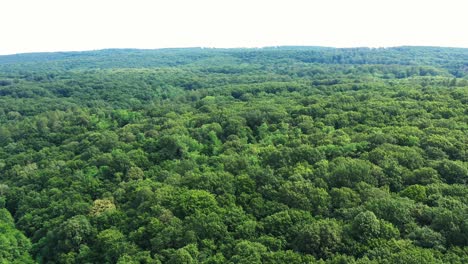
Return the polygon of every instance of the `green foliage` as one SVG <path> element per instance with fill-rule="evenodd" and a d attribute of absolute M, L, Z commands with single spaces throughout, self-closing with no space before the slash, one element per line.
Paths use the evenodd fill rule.
<path fill-rule="evenodd" d="M 247 241 L 242 241 L 237 243 L 234 249 L 234 254 L 231 258 L 230 263 L 246 264 L 250 263 L 261 264 L 262 262 L 262 255 L 266 253 L 267 250 L 266 247 L 259 243 Z"/>
<path fill-rule="evenodd" d="M 259 49 L 221 49 L 109 50 L 75 53 L 24 54 L 0 57 L 0 263 L 107 263 L 467 263 L 468 231 L 467 147 L 468 50 L 431 47 L 364 48 L 342 49 L 311 47 L 278 47 Z"/>
<path fill-rule="evenodd" d="M 329 219 L 319 220 L 313 223 L 304 225 L 298 230 L 295 238 L 292 243 L 293 248 L 301 252 L 311 254 L 319 258 L 327 258 L 333 255 L 334 253 L 339 252 L 342 246 L 342 227 L 339 222 Z"/>
<path fill-rule="evenodd" d="M 0 210 L 0 263 L 33 263 L 32 259 L 28 252 L 30 250 L 31 244 L 28 238 L 23 235 L 20 231 L 15 228 L 13 219 L 10 214 L 6 209 L 2 208 Z"/>
<path fill-rule="evenodd" d="M 96 257 L 101 260 L 108 263 L 113 263 L 118 262 L 119 258 L 127 254 L 131 255 L 137 250 L 136 246 L 127 241 L 124 234 L 122 234 L 119 230 L 115 229 L 106 229 L 97 234 L 96 239 L 96 253 L 98 254 Z"/>
<path fill-rule="evenodd" d="M 413 185 L 409 186 L 400 192 L 400 195 L 411 199 L 418 202 L 424 202 L 427 198 L 426 192 L 426 188 L 424 186 L 418 185 Z"/>
<path fill-rule="evenodd" d="M 330 185 L 336 187 L 354 187 L 355 184 L 361 182 L 365 182 L 372 185 L 376 185 L 376 178 L 373 174 L 373 166 L 367 161 L 357 159 L 343 158 L 341 157 L 334 160 L 332 166 L 332 170 L 330 174 Z"/>
<path fill-rule="evenodd" d="M 353 220 L 352 225 L 352 231 L 357 238 L 365 241 L 374 238 L 378 237 L 380 233 L 380 222 L 375 215 L 375 214 L 369 211 L 359 213 Z"/>

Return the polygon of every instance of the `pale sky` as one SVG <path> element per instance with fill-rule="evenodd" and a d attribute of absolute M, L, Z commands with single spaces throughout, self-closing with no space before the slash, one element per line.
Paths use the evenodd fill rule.
<path fill-rule="evenodd" d="M 26 52 L 88 50 L 112 48 L 215 47 L 256 47 L 286 45 L 302 45 L 344 47 L 366 46 L 373 47 L 384 47 L 404 45 L 463 47 L 468 48 L 468 0 L 268 0 L 81 0 L 0 0 L 0 54 L 9 54 Z"/>

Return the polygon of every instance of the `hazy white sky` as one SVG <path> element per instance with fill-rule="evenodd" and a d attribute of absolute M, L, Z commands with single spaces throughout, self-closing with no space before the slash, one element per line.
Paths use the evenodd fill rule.
<path fill-rule="evenodd" d="M 254 47 L 284 45 L 312 45 L 342 47 L 367 46 L 375 47 L 405 45 L 419 45 L 468 47 L 468 0 L 268 0 L 67 0 L 0 0 L 0 54 L 7 54 L 38 51 L 61 51 L 112 48 L 149 48 L 202 46 L 207 47 Z"/>

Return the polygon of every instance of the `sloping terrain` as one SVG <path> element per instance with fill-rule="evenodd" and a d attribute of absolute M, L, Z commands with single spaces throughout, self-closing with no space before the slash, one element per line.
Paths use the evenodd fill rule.
<path fill-rule="evenodd" d="M 278 47 L 259 49 L 213 49 L 109 50 L 82 52 L 40 53 L 0 56 L 0 231 L 0 259 L 3 263 L 271 263 L 468 263 L 468 106 L 468 49 L 421 47 L 335 49 L 323 47 Z"/>

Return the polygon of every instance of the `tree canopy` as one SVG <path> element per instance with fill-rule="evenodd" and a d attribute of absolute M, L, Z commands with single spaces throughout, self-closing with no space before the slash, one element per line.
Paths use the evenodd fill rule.
<path fill-rule="evenodd" d="M 366 48 L 341 49 L 314 47 L 279 47 L 259 49 L 200 49 L 125 50 L 24 54 L 0 57 L 0 263 L 438 263 L 468 263 L 468 106 L 468 49 L 428 47 Z"/>

